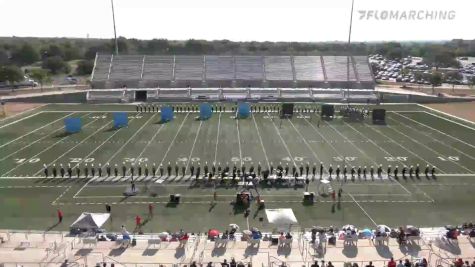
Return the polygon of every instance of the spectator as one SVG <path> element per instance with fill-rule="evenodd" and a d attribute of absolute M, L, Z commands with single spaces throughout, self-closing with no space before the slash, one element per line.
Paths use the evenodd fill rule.
<path fill-rule="evenodd" d="M 374 264 L 373 266 L 372 261 L 369 261 L 369 264 L 365 266 L 368 267 L 374 267 Z"/>
<path fill-rule="evenodd" d="M 412 267 L 412 264 L 407 258 L 404 263 L 404 267 Z"/>
<path fill-rule="evenodd" d="M 327 267 L 334 267 L 331 262 L 330 260 L 327 265 Z"/>
<path fill-rule="evenodd" d="M 232 258 L 230 263 L 230 267 L 237 267 L 237 264 L 234 258 Z"/>
<path fill-rule="evenodd" d="M 311 265 L 311 267 L 319 267 L 318 262 L 319 261 L 315 261 L 314 264 Z"/>
<path fill-rule="evenodd" d="M 229 264 L 228 264 L 226 259 L 225 258 L 222 264 L 221 262 L 222 267 L 229 267 Z"/>
<path fill-rule="evenodd" d="M 212 262 L 208 262 L 207 267 L 213 267 Z"/>
<path fill-rule="evenodd" d="M 238 267 L 245 267 L 244 263 L 240 262 L 239 262 L 237 266 Z"/>
<path fill-rule="evenodd" d="M 197 261 L 193 261 L 190 265 L 190 267 L 197 267 L 196 262 Z"/>
<path fill-rule="evenodd" d="M 397 267 L 404 267 L 404 265 L 402 261 L 403 260 L 399 260 L 399 265 L 398 263 Z"/>
<path fill-rule="evenodd" d="M 388 261 L 388 266 L 386 267 L 396 267 L 396 263 L 393 258 L 392 256 L 389 262 Z"/>
<path fill-rule="evenodd" d="M 475 261 L 473 261 L 470 267 L 475 267 Z"/>
<path fill-rule="evenodd" d="M 470 267 L 470 265 L 469 261 L 465 261 L 465 265 L 466 267 Z"/>
<path fill-rule="evenodd" d="M 352 264 L 352 267 L 358 267 L 358 264 L 356 262 Z"/>
<path fill-rule="evenodd" d="M 428 266 L 428 262 L 427 262 L 426 258 L 423 258 L 420 264 L 421 267 L 427 267 Z"/>
<path fill-rule="evenodd" d="M 461 258 L 457 259 L 454 263 L 455 267 L 462 267 L 464 263 L 462 259 Z"/>

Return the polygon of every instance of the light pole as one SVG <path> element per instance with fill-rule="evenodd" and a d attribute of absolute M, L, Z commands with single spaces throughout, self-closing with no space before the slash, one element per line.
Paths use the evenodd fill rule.
<path fill-rule="evenodd" d="M 349 100 L 350 94 L 350 63 L 351 49 L 350 44 L 351 46 L 351 38 L 352 24 L 353 10 L 354 4 L 354 0 L 352 0 L 351 10 L 350 17 L 349 33 L 348 38 L 348 42 L 347 46 L 348 46 L 347 65 L 347 84 L 348 88 L 347 93 L 348 91 L 347 98 L 348 104 L 350 100 L 350 98 Z"/>
<path fill-rule="evenodd" d="M 118 43 L 117 39 L 116 30 L 115 17 L 114 4 L 113 0 L 111 0 L 112 15 L 113 19 L 114 36 L 115 42 L 115 51 L 116 55 L 120 54 L 118 52 Z"/>

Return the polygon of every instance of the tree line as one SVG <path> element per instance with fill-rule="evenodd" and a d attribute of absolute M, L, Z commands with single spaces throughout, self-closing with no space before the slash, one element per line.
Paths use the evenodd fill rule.
<path fill-rule="evenodd" d="M 227 40 L 217 40 L 213 41 L 197 40 L 176 41 L 163 39 L 144 40 L 130 39 L 119 37 L 118 42 L 119 54 L 175 55 L 173 54 L 198 55 L 206 54 L 213 55 L 344 55 L 349 53 L 356 55 L 380 54 L 390 59 L 404 58 L 408 55 L 422 57 L 428 65 L 436 67 L 458 67 L 457 56 L 475 56 L 475 41 L 454 40 L 445 42 L 404 42 L 352 43 L 349 51 L 347 44 L 343 42 L 320 42 L 314 43 L 292 42 L 235 42 Z M 23 71 L 19 68 L 35 64 L 38 68 L 31 69 L 32 75 L 47 80 L 48 76 L 63 73 L 77 75 L 89 75 L 92 71 L 96 53 L 115 53 L 115 41 L 110 39 L 39 38 L 0 37 L 0 81 L 17 81 L 23 77 Z M 67 63 L 77 59 L 75 72 L 71 74 L 71 66 Z"/>

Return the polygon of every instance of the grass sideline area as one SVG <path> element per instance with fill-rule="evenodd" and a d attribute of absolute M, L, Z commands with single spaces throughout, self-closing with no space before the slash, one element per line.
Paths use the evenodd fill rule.
<path fill-rule="evenodd" d="M 111 177 L 106 179 L 42 179 L 42 164 L 60 164 L 84 167 L 85 162 L 89 165 L 122 164 L 160 165 L 175 164 L 188 166 L 215 162 L 251 166 L 260 163 L 264 169 L 272 163 L 275 168 L 279 163 L 293 165 L 323 162 L 325 166 L 367 166 L 383 164 L 385 171 L 388 164 L 399 167 L 420 164 L 423 168 L 428 164 L 437 166 L 437 177 L 404 178 L 379 178 L 331 179 L 332 189 L 344 189 L 341 201 L 334 202 L 328 197 L 319 197 L 313 205 L 302 205 L 304 187 L 288 185 L 258 187 L 267 208 L 292 208 L 301 226 L 354 224 L 360 227 L 372 227 L 376 224 L 399 225 L 439 226 L 473 220 L 473 205 L 475 198 L 475 162 L 474 125 L 418 105 L 384 105 L 387 112 L 387 125 L 373 125 L 369 119 L 364 122 L 350 122 L 339 118 L 318 123 L 318 116 L 313 113 L 296 113 L 292 119 L 280 120 L 277 113 L 258 112 L 248 119 L 235 120 L 232 112 L 214 113 L 211 119 L 204 121 L 195 120 L 197 113 L 189 112 L 175 113 L 175 120 L 161 125 L 159 113 L 136 113 L 134 105 L 49 105 L 0 122 L 0 212 L 3 218 L 0 222 L 0 228 L 65 230 L 82 211 L 105 212 L 105 203 L 112 204 L 112 220 L 105 226 L 108 230 L 119 231 L 122 224 L 133 230 L 135 216 L 140 215 L 146 220 L 143 229 L 147 232 L 182 229 L 199 232 L 214 228 L 222 229 L 232 222 L 244 227 L 255 226 L 264 229 L 272 229 L 265 218 L 265 212 L 252 205 L 250 216 L 244 218 L 243 209 L 236 208 L 231 204 L 241 187 L 230 182 L 197 183 L 190 175 L 155 178 L 142 176 L 137 183 L 139 195 L 126 198 L 121 195 L 129 184 L 127 179 Z M 63 119 L 72 116 L 82 117 L 83 129 L 80 133 L 69 135 L 64 133 Z M 129 111 L 129 127 L 117 130 L 111 128 L 113 111 Z M 176 206 L 168 203 L 169 194 L 182 194 L 182 202 Z M 310 180 L 309 191 L 317 192 L 320 181 L 318 176 Z M 63 224 L 56 225 L 56 211 L 59 207 L 65 213 Z M 154 218 L 147 217 L 149 202 L 154 205 Z M 213 201 L 213 193 L 216 189 L 218 201 Z"/>

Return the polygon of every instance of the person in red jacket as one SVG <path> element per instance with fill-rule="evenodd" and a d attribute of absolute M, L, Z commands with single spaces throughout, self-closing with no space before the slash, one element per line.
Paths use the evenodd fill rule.
<path fill-rule="evenodd" d="M 61 223 L 63 218 L 63 213 L 59 208 L 57 211 L 58 221 L 58 223 Z"/>
<path fill-rule="evenodd" d="M 390 260 L 388 263 L 387 267 L 396 267 L 396 263 L 393 258 L 392 256 Z"/>
<path fill-rule="evenodd" d="M 138 214 L 135 219 L 136 223 L 137 228 L 138 227 L 141 226 L 141 218 Z"/>

